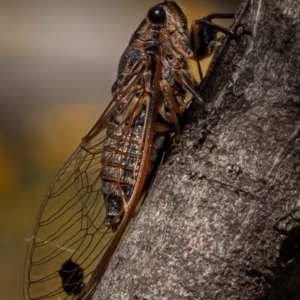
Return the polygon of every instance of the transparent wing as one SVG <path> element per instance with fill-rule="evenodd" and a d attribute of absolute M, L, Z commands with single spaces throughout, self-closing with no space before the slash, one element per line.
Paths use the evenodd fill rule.
<path fill-rule="evenodd" d="M 82 290 L 87 290 L 94 271 L 102 260 L 109 261 L 111 249 L 119 241 L 121 232 L 128 221 L 126 215 L 117 230 L 113 230 L 107 223 L 106 215 L 105 200 L 101 192 L 102 185 L 101 172 L 103 164 L 103 148 L 108 138 L 107 130 L 111 116 L 118 114 L 122 120 L 119 125 L 112 134 L 118 134 L 126 137 L 127 147 L 131 140 L 131 126 L 140 109 L 146 105 L 146 120 L 152 119 L 150 106 L 151 102 L 149 96 L 141 88 L 144 84 L 140 75 L 145 71 L 145 65 L 137 66 L 135 75 L 130 77 L 124 85 L 124 89 L 116 92 L 113 100 L 105 112 L 55 178 L 41 206 L 36 227 L 32 238 L 26 267 L 25 280 L 25 298 L 30 300 L 37 299 L 78 299 L 76 295 L 81 294 Z M 136 160 L 142 161 L 145 154 L 144 147 L 148 147 L 147 140 L 150 130 L 148 121 L 147 128 L 143 129 L 142 142 L 138 152 L 141 157 Z M 124 143 L 120 142 L 119 146 L 120 152 L 124 152 Z"/>
<path fill-rule="evenodd" d="M 32 239 L 32 243 L 29 255 L 28 266 L 28 292 L 30 299 L 67 299 L 67 295 L 62 288 L 62 280 L 59 275 L 59 271 L 64 263 L 70 259 L 78 264 L 85 272 L 85 278 L 88 280 L 91 270 L 86 273 L 99 257 L 113 235 L 112 231 L 105 223 L 105 208 L 101 193 L 100 164 L 100 152 L 97 154 L 90 154 L 83 150 L 78 148 L 56 178 L 49 191 L 39 213 L 37 226 Z"/>

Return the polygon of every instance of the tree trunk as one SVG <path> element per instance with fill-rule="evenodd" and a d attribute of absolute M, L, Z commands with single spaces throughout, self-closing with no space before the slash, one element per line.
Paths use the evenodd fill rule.
<path fill-rule="evenodd" d="M 240 39 L 225 38 L 223 47 L 218 50 L 207 76 L 200 87 L 200 91 L 207 103 L 209 113 L 205 119 L 195 103 L 187 114 L 180 142 L 171 152 L 159 169 L 143 205 L 104 276 L 93 299 L 160 299 L 227 299 L 256 299 L 285 300 L 300 299 L 300 122 L 299 117 L 300 99 L 300 0 L 248 0 L 243 3 L 234 26 L 243 30 Z"/>

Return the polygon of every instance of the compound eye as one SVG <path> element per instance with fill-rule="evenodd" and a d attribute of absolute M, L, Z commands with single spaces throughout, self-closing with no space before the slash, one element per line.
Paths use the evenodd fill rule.
<path fill-rule="evenodd" d="M 154 24 L 161 24 L 165 23 L 166 19 L 166 13 L 163 7 L 161 6 L 153 6 L 149 11 L 147 16 L 149 21 Z"/>

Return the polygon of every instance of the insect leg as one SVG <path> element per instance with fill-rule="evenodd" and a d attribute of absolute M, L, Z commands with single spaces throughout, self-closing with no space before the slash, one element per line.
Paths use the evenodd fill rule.
<path fill-rule="evenodd" d="M 212 22 L 212 19 L 232 19 L 235 17 L 235 13 L 213 13 L 215 14 L 211 14 L 201 19 L 195 20 L 194 23 L 198 25 L 204 25 L 211 28 L 216 30 L 225 34 L 234 35 L 234 32 L 225 27 L 223 27 Z"/>
<path fill-rule="evenodd" d="M 193 51 L 194 55 L 194 59 L 197 60 L 198 67 L 201 81 L 203 78 L 203 74 L 199 62 L 199 60 L 203 59 L 211 55 L 218 44 L 217 37 L 217 32 L 221 32 L 231 36 L 235 36 L 235 33 L 231 30 L 225 27 L 223 27 L 212 22 L 212 19 L 231 19 L 235 17 L 235 13 L 216 13 L 207 16 L 207 17 L 200 19 L 194 20 L 191 29 L 191 44 Z"/>
<path fill-rule="evenodd" d="M 188 92 L 189 92 L 198 103 L 204 111 L 204 101 L 197 91 L 195 90 L 194 85 L 191 81 L 191 80 L 187 74 L 181 70 L 182 71 L 178 71 L 174 72 L 174 80 L 182 86 Z"/>
<path fill-rule="evenodd" d="M 182 115 L 185 110 L 185 105 L 181 100 L 174 97 L 174 93 L 171 87 L 167 81 L 168 80 L 161 80 L 160 83 L 161 90 L 163 94 L 163 101 L 161 101 L 158 105 L 158 110 L 161 116 L 169 123 L 174 123 L 176 132 L 180 131 L 179 121 L 177 115 Z"/>

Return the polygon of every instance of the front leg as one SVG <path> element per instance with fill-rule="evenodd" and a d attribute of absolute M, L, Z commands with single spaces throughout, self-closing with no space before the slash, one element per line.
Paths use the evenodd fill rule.
<path fill-rule="evenodd" d="M 164 119 L 169 123 L 174 124 L 176 133 L 180 132 L 180 126 L 179 122 L 178 115 L 182 115 L 184 113 L 186 106 L 183 101 L 179 101 L 182 99 L 179 99 L 175 98 L 173 89 L 172 88 L 167 81 L 168 80 L 161 80 L 160 83 L 160 88 L 162 92 L 162 95 L 161 99 L 158 104 L 158 111 L 162 118 Z"/>

